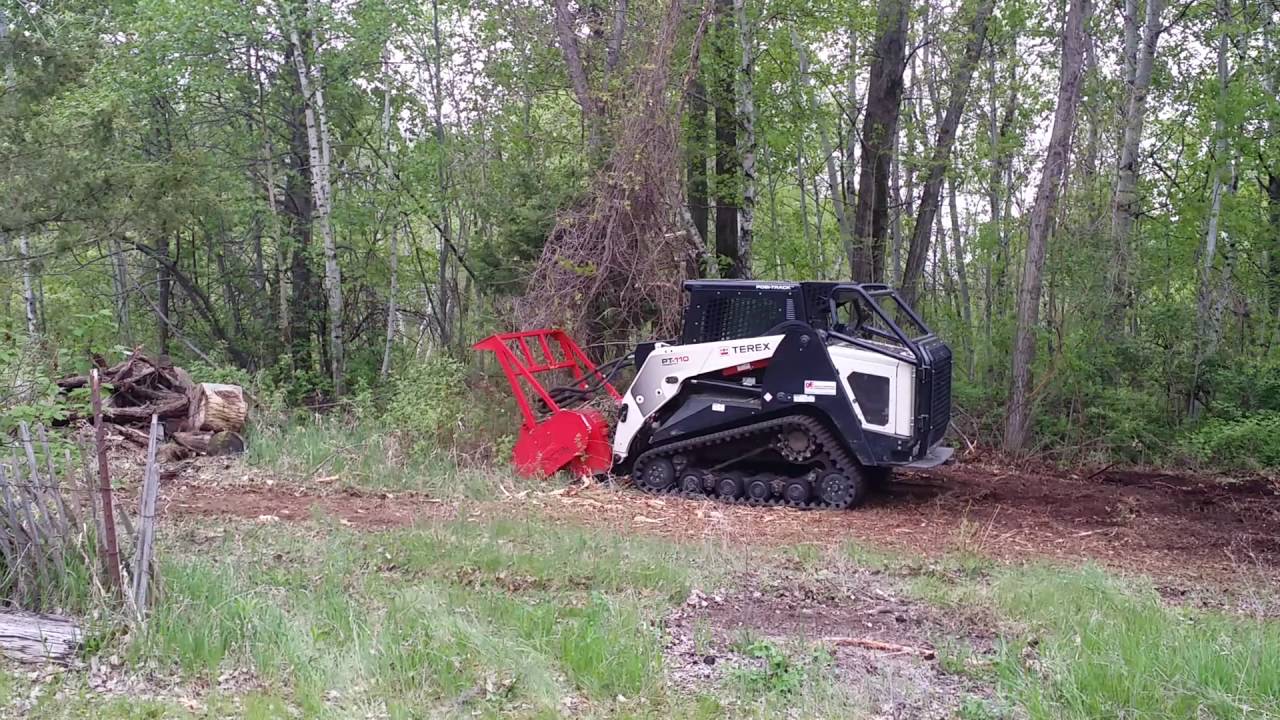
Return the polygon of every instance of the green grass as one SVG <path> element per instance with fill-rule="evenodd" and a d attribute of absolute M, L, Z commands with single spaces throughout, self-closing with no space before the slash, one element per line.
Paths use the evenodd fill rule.
<path fill-rule="evenodd" d="M 1280 622 L 1170 606 L 1144 581 L 1124 581 L 1096 568 L 1073 570 L 1043 566 L 1001 568 L 980 582 L 965 581 L 948 588 L 932 582 L 916 587 L 938 602 L 989 606 L 1024 630 L 1020 638 L 1003 646 L 989 670 L 1005 693 L 1032 718 L 1280 718 Z M 957 670 L 963 665 L 963 651 L 952 653 Z"/>
<path fill-rule="evenodd" d="M 940 559 L 906 555 L 864 544 L 802 545 L 766 551 L 669 541 L 534 520 L 473 519 L 370 534 L 321 519 L 294 525 L 220 522 L 212 537 L 208 525 L 165 525 L 157 608 L 142 632 L 92 635 L 92 654 L 123 656 L 133 677 L 174 679 L 179 687 L 157 698 L 105 697 L 89 690 L 85 673 L 65 673 L 37 689 L 26 675 L 0 672 L 0 711 L 35 697 L 26 718 L 245 718 L 450 717 L 825 718 L 875 715 L 876 680 L 842 674 L 818 646 L 744 638 L 737 653 L 755 664 L 730 673 L 723 682 L 686 693 L 671 686 L 663 669 L 661 619 L 694 589 L 716 588 L 747 567 L 784 585 L 837 582 L 841 573 L 861 573 L 899 596 L 906 590 L 960 624 L 996 622 L 1001 636 L 992 653 L 973 648 L 964 633 L 933 638 L 942 670 L 997 689 L 996 697 L 964 697 L 955 715 L 962 718 L 1280 718 L 1280 622 L 1170 606 L 1145 581 L 1120 579 L 1095 568 L 1000 565 L 982 556 L 978 546 Z M 704 621 L 691 629 L 700 652 L 714 641 Z M 223 677 L 248 670 L 248 683 L 222 688 Z M 194 708 L 179 701 L 183 696 L 200 700 Z"/>
<path fill-rule="evenodd" d="M 612 714 L 658 717 L 687 710 L 684 699 L 670 697 L 663 677 L 659 617 L 696 583 L 714 582 L 716 575 L 702 568 L 726 565 L 706 560 L 714 551 L 532 522 L 468 522 L 370 535 L 328 526 L 315 535 L 255 525 L 195 554 L 169 557 L 163 568 L 163 597 L 144 634 L 132 645 L 132 662 L 162 674 L 174 673 L 195 683 L 211 682 L 232 668 L 251 668 L 273 697 L 281 697 L 304 717 L 344 717 L 382 706 L 394 718 L 483 715 L 556 716 L 566 702 Z"/>
<path fill-rule="evenodd" d="M 377 422 L 335 415 L 293 419 L 288 422 L 251 428 L 245 459 L 249 464 L 269 471 L 276 477 L 300 483 L 322 480 L 330 486 L 385 490 L 414 490 L 438 497 L 491 498 L 499 484 L 513 490 L 519 483 L 510 472 L 486 462 L 473 462 L 469 456 L 441 446 L 418 442 L 406 432 L 390 431 Z"/>

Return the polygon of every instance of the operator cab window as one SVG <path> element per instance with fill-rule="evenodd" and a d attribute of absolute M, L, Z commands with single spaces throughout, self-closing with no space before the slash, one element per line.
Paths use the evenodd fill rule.
<path fill-rule="evenodd" d="M 837 304 L 833 328 L 836 332 L 874 343 L 905 354 L 908 350 L 898 335 L 862 295 L 851 295 Z M 895 295 L 883 295 L 875 298 L 881 310 L 911 341 L 923 337 L 929 333 L 900 302 Z"/>

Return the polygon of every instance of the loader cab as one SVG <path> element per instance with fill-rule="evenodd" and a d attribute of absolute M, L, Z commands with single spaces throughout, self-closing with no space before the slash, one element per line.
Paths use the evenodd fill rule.
<path fill-rule="evenodd" d="M 726 280 L 694 280 L 685 282 L 686 300 L 680 344 L 684 345 L 782 334 L 792 322 L 818 329 L 827 338 L 830 356 L 865 429 L 899 438 L 908 436 L 926 450 L 940 441 L 950 420 L 951 351 L 889 285 L 863 283 Z"/>
<path fill-rule="evenodd" d="M 917 341 L 933 335 L 888 285 L 827 282 L 755 281 L 745 280 L 692 280 L 685 283 L 686 300 L 680 344 L 690 344 L 762 336 L 790 321 L 799 321 L 819 330 L 839 332 L 875 344 L 877 349 L 896 348 L 906 349 Z"/>

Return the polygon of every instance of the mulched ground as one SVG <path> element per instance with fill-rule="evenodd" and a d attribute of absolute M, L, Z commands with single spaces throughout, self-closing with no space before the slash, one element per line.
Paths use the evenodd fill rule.
<path fill-rule="evenodd" d="M 1109 567 L 1139 571 L 1169 579 L 1265 580 L 1280 577 L 1280 481 L 1262 476 L 1235 478 L 1179 473 L 1113 469 L 1073 473 L 1047 468 L 1016 468 L 995 463 L 973 462 L 952 465 L 924 473 L 901 473 L 888 489 L 872 496 L 865 506 L 853 511 L 806 511 L 738 506 L 680 498 L 654 498 L 630 489 L 599 485 L 566 487 L 548 482 L 546 491 L 533 491 L 482 503 L 455 503 L 411 493 L 371 493 L 282 484 L 232 463 L 217 473 L 198 463 L 179 473 L 163 487 L 161 508 L 170 514 L 274 520 L 306 520 L 323 514 L 355 526 L 377 529 L 455 517 L 460 513 L 504 516 L 537 515 L 561 521 L 668 536 L 767 545 L 863 543 L 876 547 L 930 555 L 965 550 L 1005 560 L 1036 558 L 1096 561 Z"/>

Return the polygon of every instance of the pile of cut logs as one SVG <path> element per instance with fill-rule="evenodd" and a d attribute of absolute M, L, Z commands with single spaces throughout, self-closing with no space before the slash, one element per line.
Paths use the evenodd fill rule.
<path fill-rule="evenodd" d="M 236 385 L 194 382 L 186 370 L 173 364 L 167 356 L 151 357 L 136 349 L 127 360 L 110 366 L 99 356 L 93 357 L 102 381 L 109 390 L 109 397 L 104 404 L 103 413 L 109 429 L 144 449 L 148 443 L 147 427 L 153 414 L 158 415 L 171 442 L 161 450 L 164 459 L 176 460 L 196 454 L 230 454 L 243 452 L 245 445 L 242 433 L 248 416 L 248 405 L 242 388 Z M 66 391 L 89 386 L 89 375 L 76 375 L 57 380 L 59 387 Z"/>

